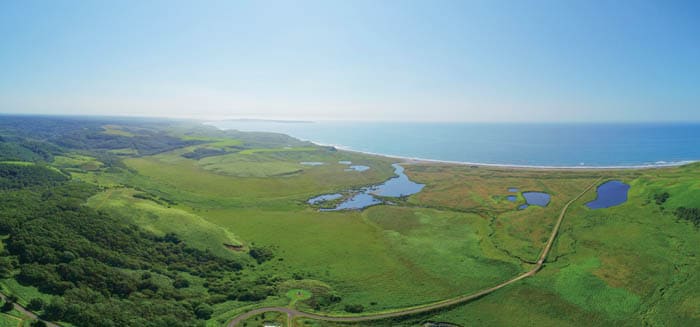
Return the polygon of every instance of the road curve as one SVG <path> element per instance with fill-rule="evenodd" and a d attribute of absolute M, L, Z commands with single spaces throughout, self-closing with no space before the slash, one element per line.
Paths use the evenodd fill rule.
<path fill-rule="evenodd" d="M 567 203 L 562 209 L 550 236 L 536 264 L 531 270 L 495 286 L 470 294 L 429 304 L 397 310 L 391 312 L 362 315 L 344 316 L 305 312 L 286 307 L 265 307 L 251 310 L 247 312 L 237 316 L 229 322 L 228 327 L 235 327 L 241 322 L 256 315 L 268 312 L 275 312 L 286 313 L 290 322 L 297 317 L 336 322 L 358 322 L 372 320 L 377 320 L 404 316 L 428 312 L 471 301 L 491 293 L 497 290 L 531 276 L 535 275 L 543 266 L 557 236 L 566 213 L 571 204 L 578 200 L 592 188 L 600 182 L 601 178 L 597 178 L 595 182 L 590 185 L 578 195 Z"/>
<path fill-rule="evenodd" d="M 48 327 L 60 327 L 60 326 L 54 323 L 40 319 L 37 315 L 24 307 L 16 303 L 14 303 L 14 309 L 33 320 L 41 320 L 45 322 Z M 6 300 L 6 296 L 4 294 L 0 293 L 0 298 L 4 300 Z"/>

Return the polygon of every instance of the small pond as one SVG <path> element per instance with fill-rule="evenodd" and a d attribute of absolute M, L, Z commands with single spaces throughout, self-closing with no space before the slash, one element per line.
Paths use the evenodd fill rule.
<path fill-rule="evenodd" d="M 421 191 L 425 185 L 413 182 L 408 177 L 404 172 L 404 168 L 397 164 L 393 164 L 394 172 L 397 176 L 393 177 L 381 184 L 362 188 L 355 194 L 335 207 L 331 208 L 321 209 L 321 211 L 356 210 L 362 209 L 377 204 L 384 202 L 374 196 L 389 197 L 400 197 L 415 194 Z M 319 201 L 309 204 L 319 204 L 325 201 L 338 199 L 340 197 L 335 197 L 329 200 Z M 321 195 L 312 199 L 315 199 L 329 195 Z"/>
<path fill-rule="evenodd" d="M 617 180 L 613 180 L 602 184 L 597 189 L 597 196 L 595 200 L 586 204 L 587 207 L 594 209 L 608 208 L 622 204 L 628 200 L 628 192 L 630 188 L 630 185 Z"/>
<path fill-rule="evenodd" d="M 523 204 L 518 207 L 519 210 L 523 210 L 527 208 L 528 208 L 528 204 Z"/>
<path fill-rule="evenodd" d="M 519 191 L 519 189 L 514 187 L 510 187 L 512 188 L 508 188 L 508 192 L 514 193 Z"/>
<path fill-rule="evenodd" d="M 348 166 L 350 167 L 344 170 L 347 171 L 354 171 L 363 172 L 369 170 L 370 168 L 369 166 L 359 165 L 351 165 L 353 166 Z"/>
<path fill-rule="evenodd" d="M 513 195 L 510 195 L 506 197 L 507 200 L 511 202 L 516 202 L 517 200 L 517 196 Z"/>
<path fill-rule="evenodd" d="M 350 165 L 353 163 L 350 161 L 338 161 L 338 164 L 346 165 Z"/>
<path fill-rule="evenodd" d="M 300 162 L 301 165 L 313 166 L 317 166 L 324 165 L 324 163 L 322 162 Z"/>

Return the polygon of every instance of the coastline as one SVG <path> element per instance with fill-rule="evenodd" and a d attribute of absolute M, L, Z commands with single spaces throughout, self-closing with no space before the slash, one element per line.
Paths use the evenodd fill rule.
<path fill-rule="evenodd" d="M 330 146 L 342 151 L 358 153 L 363 154 L 403 160 L 405 164 L 441 164 L 448 165 L 471 166 L 494 168 L 513 169 L 544 170 L 626 170 L 649 169 L 657 169 L 678 167 L 694 163 L 700 162 L 700 160 L 690 160 L 655 164 L 637 165 L 605 166 L 554 166 L 532 165 L 504 164 L 455 161 L 402 156 L 378 153 L 357 150 L 347 147 L 339 145 L 321 144 L 312 141 L 308 141 L 320 146 Z"/>
<path fill-rule="evenodd" d="M 700 162 L 700 159 L 692 160 L 685 160 L 672 162 L 658 161 L 658 163 L 633 165 L 624 165 L 588 166 L 584 165 L 572 166 L 540 165 L 507 164 L 495 163 L 486 163 L 425 158 L 405 156 L 367 151 L 358 150 L 347 146 L 336 144 L 327 144 L 307 139 L 303 139 L 295 136 L 277 132 L 269 132 L 272 133 L 283 134 L 304 141 L 310 142 L 318 146 L 333 147 L 339 150 L 343 151 L 403 160 L 404 164 L 440 164 L 449 165 L 472 166 L 493 168 L 514 169 L 543 170 L 575 170 L 579 171 L 586 170 L 629 170 L 669 168 L 678 167 L 694 163 Z M 210 122 L 201 123 L 224 131 L 234 129 L 221 128 Z"/>

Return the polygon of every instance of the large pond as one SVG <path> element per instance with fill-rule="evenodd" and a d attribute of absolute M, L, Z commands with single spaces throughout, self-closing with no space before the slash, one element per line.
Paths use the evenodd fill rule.
<path fill-rule="evenodd" d="M 351 194 L 347 199 L 336 206 L 332 208 L 324 208 L 320 210 L 324 211 L 357 210 L 382 203 L 384 202 L 377 197 L 399 197 L 408 196 L 420 192 L 425 185 L 411 181 L 404 172 L 404 168 L 397 164 L 393 164 L 394 172 L 397 176 L 390 179 L 381 184 L 365 187 L 359 190 L 346 192 L 346 194 Z M 321 195 L 313 198 L 308 201 L 311 204 L 321 204 L 326 201 L 339 199 L 336 194 L 330 194 L 328 195 Z M 327 200 L 317 201 L 317 199 L 323 199 L 327 196 Z M 313 202 L 310 200 L 316 200 Z"/>
<path fill-rule="evenodd" d="M 526 204 L 519 206 L 520 211 L 531 205 L 542 206 L 540 207 L 545 207 L 549 204 L 551 200 L 551 196 L 549 194 L 542 192 L 523 192 L 522 194 L 526 201 Z"/>
<path fill-rule="evenodd" d="M 617 180 L 613 180 L 602 184 L 597 188 L 597 199 L 586 204 L 586 206 L 592 209 L 596 209 L 607 208 L 619 205 L 627 201 L 630 185 Z"/>

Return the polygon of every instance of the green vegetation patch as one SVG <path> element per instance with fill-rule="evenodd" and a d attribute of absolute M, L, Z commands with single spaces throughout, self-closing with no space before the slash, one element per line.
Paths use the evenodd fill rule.
<path fill-rule="evenodd" d="M 63 156 L 56 156 L 53 163 L 55 166 L 63 168 L 76 168 L 88 171 L 93 171 L 102 168 L 104 164 L 93 157 L 75 154 L 70 154 Z"/>
<path fill-rule="evenodd" d="M 600 267 L 600 261 L 593 258 L 579 264 L 572 264 L 560 270 L 556 278 L 555 287 L 557 291 L 561 294 L 562 298 L 583 308 L 596 311 L 603 312 L 615 319 L 621 319 L 633 313 L 639 308 L 640 302 L 640 297 L 624 289 L 611 287 L 605 284 L 605 282 L 591 273 L 595 269 Z"/>
<path fill-rule="evenodd" d="M 0 313 L 0 327 L 21 327 L 23 322 L 23 320 L 19 318 L 15 317 L 2 313 Z"/>
<path fill-rule="evenodd" d="M 283 148 L 263 148 L 249 149 L 241 151 L 240 154 L 246 155 L 251 154 L 257 153 L 272 152 L 309 152 L 318 151 L 321 149 L 318 147 L 285 147 Z"/>
<path fill-rule="evenodd" d="M 252 155 L 244 155 L 240 153 L 222 155 L 207 157 L 199 160 L 199 165 L 203 168 L 218 173 L 228 175 L 243 177 L 264 177 L 288 175 L 301 172 L 303 166 L 297 162 L 293 162 L 277 160 L 271 160 L 262 156 Z"/>
<path fill-rule="evenodd" d="M 45 185 L 50 185 L 68 180 L 68 177 L 63 174 L 55 168 L 25 163 L 0 163 L 0 189 L 17 189 L 27 187 Z"/>
<path fill-rule="evenodd" d="M 411 267 L 416 283 L 432 285 L 434 293 L 441 289 L 444 294 L 456 294 L 455 290 L 466 293 L 506 280 L 518 274 L 521 270 L 516 259 L 489 250 L 493 247 L 488 236 L 492 232 L 488 225 L 489 221 L 477 215 L 457 212 L 425 209 L 412 209 L 388 206 L 379 206 L 366 210 L 366 217 L 384 229 L 384 234 L 394 253 Z"/>
<path fill-rule="evenodd" d="M 296 302 L 310 299 L 312 297 L 312 293 L 310 291 L 302 289 L 294 289 L 287 291 L 285 295 L 291 300 L 290 303 L 290 307 L 294 307 L 296 303 Z"/>
<path fill-rule="evenodd" d="M 166 203 L 160 203 L 141 195 L 143 193 L 127 188 L 115 188 L 97 194 L 88 200 L 88 205 L 107 212 L 126 221 L 134 223 L 145 229 L 162 236 L 168 233 L 174 233 L 189 244 L 200 249 L 208 249 L 216 253 L 227 255 L 231 254 L 225 245 L 238 246 L 242 243 L 228 230 L 214 224 L 195 214 L 176 207 L 172 207 Z"/>
<path fill-rule="evenodd" d="M 132 137 L 136 136 L 136 135 L 128 131 L 124 130 L 122 126 L 114 125 L 104 125 L 103 128 L 104 129 L 103 133 L 106 134 L 111 135 L 115 135 L 127 137 Z"/>
<path fill-rule="evenodd" d="M 12 294 L 18 297 L 18 303 L 25 306 L 33 299 L 37 298 L 42 300 L 48 303 L 54 296 L 44 293 L 40 292 L 37 287 L 25 285 L 20 284 L 18 281 L 12 278 L 0 279 L 0 289 L 2 289 L 4 293 Z"/>

